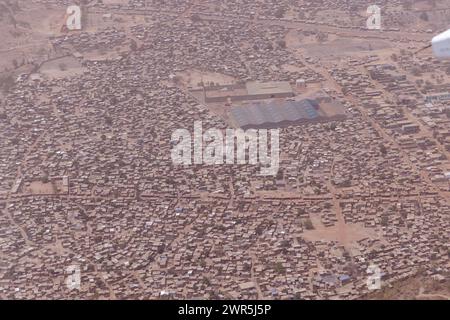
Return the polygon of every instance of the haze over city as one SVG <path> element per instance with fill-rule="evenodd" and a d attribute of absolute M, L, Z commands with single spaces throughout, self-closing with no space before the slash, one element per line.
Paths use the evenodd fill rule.
<path fill-rule="evenodd" d="M 0 0 L 0 300 L 62 299 L 231 300 L 323 300 L 386 299 L 449 300 L 450 296 L 449 266 L 450 203 L 450 61 L 431 39 L 450 28 L 450 0 L 311 1 L 295 0 Z M 436 38 L 443 47 L 447 37 Z"/>

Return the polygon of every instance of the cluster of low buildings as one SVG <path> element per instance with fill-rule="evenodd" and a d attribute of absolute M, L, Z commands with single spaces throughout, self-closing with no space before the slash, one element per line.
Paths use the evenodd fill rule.
<path fill-rule="evenodd" d="M 221 73 L 238 81 L 295 81 L 304 78 L 307 85 L 325 83 L 322 61 L 313 59 L 307 64 L 280 43 L 288 30 L 283 26 L 256 26 L 237 15 L 251 8 L 263 15 L 276 9 L 265 3 L 239 1 L 235 8 L 230 3 L 215 4 L 237 18 L 211 22 L 186 18 L 168 19 L 157 9 L 150 25 L 136 24 L 126 30 L 110 29 L 87 33 L 74 33 L 52 39 L 55 50 L 75 55 L 83 67 L 83 73 L 61 77 L 30 77 L 15 84 L 0 106 L 1 157 L 0 162 L 0 249 L 4 261 L 0 266 L 0 298 L 169 299 L 173 298 L 268 299 L 354 299 L 368 293 L 368 266 L 379 266 L 383 286 L 420 272 L 447 277 L 449 265 L 448 251 L 450 222 L 448 148 L 449 144 L 448 107 L 445 102 L 426 102 L 410 71 L 401 67 L 402 55 L 397 63 L 381 64 L 374 55 L 362 60 L 340 61 L 328 69 L 336 87 L 323 89 L 345 107 L 347 117 L 338 121 L 288 126 L 280 130 L 281 163 L 277 176 L 260 176 L 258 165 L 206 165 L 176 166 L 171 161 L 171 134 L 179 128 L 193 131 L 194 121 L 202 120 L 204 128 L 228 128 L 227 123 L 190 94 L 189 90 L 174 81 L 171 75 L 192 70 Z M 96 49 L 122 51 L 117 59 L 88 59 L 84 54 Z M 66 285 L 74 269 L 79 270 L 81 284 L 76 288 Z M 189 8 L 189 1 L 165 1 L 177 5 L 181 15 Z M 143 1 L 129 1 L 132 9 L 148 9 Z M 309 6 L 337 5 L 338 1 L 309 2 Z M 283 69 L 285 64 L 297 66 L 296 72 Z M 423 60 L 423 71 L 434 61 Z M 290 5 L 292 1 L 281 1 L 276 6 Z M 129 10 L 116 5 L 112 10 Z M 29 192 L 31 187 L 46 191 Z"/>

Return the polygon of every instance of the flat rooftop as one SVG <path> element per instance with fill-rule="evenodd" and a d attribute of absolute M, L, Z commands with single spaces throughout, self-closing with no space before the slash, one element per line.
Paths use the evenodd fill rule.
<path fill-rule="evenodd" d="M 260 97 L 264 98 L 264 96 L 268 98 L 272 96 L 293 96 L 294 94 L 293 90 L 289 82 L 285 81 L 259 82 L 253 81 L 245 84 L 241 84 L 220 86 L 209 88 L 205 88 L 205 97 L 210 99 L 231 97 L 240 98 L 240 100 L 246 100 L 246 98 L 250 99 Z"/>
<path fill-rule="evenodd" d="M 270 82 L 266 82 L 262 83 L 258 82 L 246 82 L 246 88 L 249 95 L 273 94 L 288 93 L 292 93 L 293 90 L 289 82 L 285 81 L 274 81 Z"/>
<path fill-rule="evenodd" d="M 226 87 L 215 89 L 207 89 L 205 90 L 206 94 L 206 97 L 219 97 L 238 96 L 243 96 L 247 95 L 247 91 L 245 86 L 240 86 L 242 87 L 233 86 L 235 87 Z"/>

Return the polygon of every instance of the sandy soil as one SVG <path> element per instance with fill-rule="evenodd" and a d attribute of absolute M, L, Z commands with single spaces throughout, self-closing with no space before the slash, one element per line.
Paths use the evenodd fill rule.
<path fill-rule="evenodd" d="M 448 280 L 441 282 L 435 280 L 428 276 L 413 276 L 409 278 L 395 282 L 390 286 L 384 286 L 381 291 L 376 291 L 361 298 L 363 299 L 384 300 L 406 300 L 404 299 L 412 300 L 449 300 L 450 298 L 449 291 L 450 293 L 450 280 Z"/>
<path fill-rule="evenodd" d="M 83 73 L 84 69 L 81 64 L 78 60 L 72 57 L 66 57 L 54 60 L 44 63 L 39 70 L 39 72 L 48 77 L 53 78 L 63 78 L 78 75 Z"/>
<path fill-rule="evenodd" d="M 177 73 L 177 76 L 181 77 L 181 82 L 186 86 L 190 86 L 194 88 L 198 88 L 198 83 L 202 81 L 205 83 L 212 82 L 222 85 L 232 84 L 235 83 L 235 79 L 233 77 L 225 75 L 218 73 L 209 72 L 205 72 L 198 70 L 186 70 L 188 71 Z"/>
<path fill-rule="evenodd" d="M 56 193 L 56 189 L 55 191 L 54 188 L 51 182 L 45 183 L 43 183 L 39 181 L 34 181 L 33 183 L 32 181 L 29 187 L 30 188 L 25 189 L 26 193 L 37 194 L 52 194 Z"/>
<path fill-rule="evenodd" d="M 325 227 L 319 222 L 320 218 L 310 218 L 315 228 L 314 230 L 305 230 L 303 236 L 304 239 L 308 241 L 339 241 L 339 227 L 336 225 L 329 227 Z M 355 242 L 361 240 L 365 238 L 379 238 L 375 230 L 368 228 L 366 228 L 359 224 L 345 224 L 346 241 L 351 242 Z"/>
<path fill-rule="evenodd" d="M 2 31 L 0 35 L 0 53 L 2 57 L 0 60 L 0 73 L 6 67 L 11 69 L 13 66 L 12 62 L 15 58 L 19 63 L 23 60 L 27 60 L 36 56 L 45 55 L 50 49 L 50 43 L 48 38 L 59 33 L 62 21 L 64 17 L 64 10 L 53 7 L 46 8 L 46 6 L 29 3 L 21 6 L 21 11 L 16 12 L 13 17 L 17 23 L 15 27 L 10 19 L 3 19 L 0 23 L 0 28 Z"/>
<path fill-rule="evenodd" d="M 382 50 L 388 48 L 390 48 L 394 45 L 386 41 L 380 40 L 368 40 L 345 38 L 336 38 L 336 39 L 319 44 L 318 43 L 312 44 L 306 44 L 305 47 L 308 55 L 316 57 L 327 56 L 331 55 L 338 56 L 354 56 L 354 53 L 360 52 L 369 53 L 379 50 Z"/>

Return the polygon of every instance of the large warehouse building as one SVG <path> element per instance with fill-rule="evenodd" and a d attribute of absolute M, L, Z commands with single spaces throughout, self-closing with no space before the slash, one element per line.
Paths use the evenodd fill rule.
<path fill-rule="evenodd" d="M 235 125 L 243 129 L 254 128 L 273 128 L 282 127 L 297 123 L 317 120 L 323 116 L 319 112 L 319 105 L 316 100 L 308 99 L 298 101 L 263 101 L 253 102 L 245 106 L 237 106 L 232 108 L 231 113 L 231 118 Z"/>
<path fill-rule="evenodd" d="M 246 84 L 226 85 L 194 90 L 195 91 L 204 90 L 204 99 L 205 103 L 210 103 L 231 102 L 251 100 L 257 100 L 275 98 L 281 98 L 292 97 L 295 95 L 289 82 L 283 81 L 274 81 L 270 82 L 247 82 Z"/>

